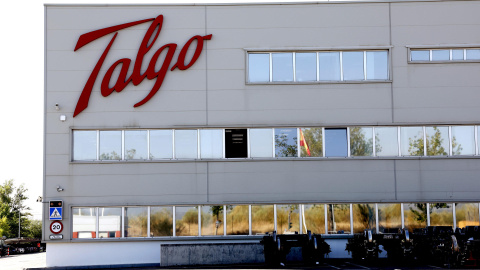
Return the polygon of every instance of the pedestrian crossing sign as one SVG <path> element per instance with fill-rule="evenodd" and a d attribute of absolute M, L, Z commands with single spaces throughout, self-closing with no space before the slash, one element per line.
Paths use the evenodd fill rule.
<path fill-rule="evenodd" d="M 50 207 L 49 216 L 49 220 L 62 220 L 62 201 L 50 201 Z"/>

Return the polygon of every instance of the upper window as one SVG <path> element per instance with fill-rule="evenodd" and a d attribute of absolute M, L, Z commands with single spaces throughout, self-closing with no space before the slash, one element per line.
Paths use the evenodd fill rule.
<path fill-rule="evenodd" d="M 480 61 L 480 48 L 441 48 L 437 49 L 410 49 L 410 53 L 409 62 L 446 62 L 453 61 L 457 62 L 460 61 L 473 61 L 475 62 Z"/>
<path fill-rule="evenodd" d="M 303 52 L 248 52 L 248 83 L 254 83 L 302 82 L 331 82 L 354 81 L 384 81 L 389 80 L 388 50 L 370 50 L 366 51 L 335 51 Z"/>

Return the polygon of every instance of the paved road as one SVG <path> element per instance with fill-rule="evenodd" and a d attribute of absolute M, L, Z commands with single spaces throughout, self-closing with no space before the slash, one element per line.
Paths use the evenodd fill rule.
<path fill-rule="evenodd" d="M 0 257 L 0 270 L 21 270 L 25 268 L 35 268 L 46 267 L 46 252 L 39 252 L 41 253 L 22 254 Z"/>

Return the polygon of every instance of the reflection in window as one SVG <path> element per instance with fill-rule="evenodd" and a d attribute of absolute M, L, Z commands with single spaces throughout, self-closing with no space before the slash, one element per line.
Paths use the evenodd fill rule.
<path fill-rule="evenodd" d="M 340 58 L 340 52 L 318 52 L 319 66 L 319 81 L 341 81 Z"/>
<path fill-rule="evenodd" d="M 260 234 L 264 234 L 267 232 L 273 232 L 274 228 L 274 212 L 273 205 L 252 205 L 252 235 Z"/>
<path fill-rule="evenodd" d="M 400 127 L 401 145 L 401 155 L 406 156 L 424 156 L 424 146 L 423 127 Z"/>
<path fill-rule="evenodd" d="M 304 210 L 303 214 L 304 216 L 303 221 L 305 222 L 304 227 L 304 233 L 309 230 L 310 231 L 315 234 L 325 234 L 325 209 L 324 204 L 307 204 L 303 206 Z"/>
<path fill-rule="evenodd" d="M 272 129 L 250 129 L 250 155 L 252 158 L 259 157 L 273 157 L 273 133 Z"/>
<path fill-rule="evenodd" d="M 404 220 L 405 228 L 412 232 L 416 229 L 423 228 L 427 227 L 427 205 L 424 203 L 410 203 L 408 204 L 404 204 L 404 214 L 405 222 Z"/>
<path fill-rule="evenodd" d="M 343 80 L 347 81 L 348 80 L 364 80 L 364 65 L 363 61 L 364 56 L 364 52 L 360 52 L 354 51 L 356 52 L 343 52 L 342 56 L 343 70 Z"/>
<path fill-rule="evenodd" d="M 73 137 L 74 153 L 73 160 L 97 160 L 97 131 L 86 131 L 74 130 L 73 133 Z"/>
<path fill-rule="evenodd" d="M 316 57 L 316 53 L 296 53 L 295 56 L 295 67 L 296 81 L 316 81 L 316 77 L 317 73 L 316 68 L 317 68 Z"/>
<path fill-rule="evenodd" d="M 147 147 L 148 149 L 147 130 L 134 131 L 126 130 L 125 133 L 125 159 L 129 160 L 136 159 L 148 159 L 148 153 Z"/>
<path fill-rule="evenodd" d="M 286 234 L 298 232 L 300 231 L 299 210 L 299 205 L 293 204 L 291 205 L 277 205 L 277 230 L 278 234 Z"/>
<path fill-rule="evenodd" d="M 99 222 L 99 238 L 117 238 L 122 237 L 121 232 L 121 226 L 122 208 L 118 207 L 114 207 L 110 208 L 98 208 Z"/>
<path fill-rule="evenodd" d="M 147 237 L 147 227 L 148 217 L 147 207 L 125 207 L 125 237 Z"/>
<path fill-rule="evenodd" d="M 249 235 L 249 209 L 248 205 L 228 205 L 227 208 L 227 235 Z"/>
<path fill-rule="evenodd" d="M 148 133 L 150 133 L 150 159 L 173 159 L 173 130 L 152 130 Z"/>
<path fill-rule="evenodd" d="M 427 151 L 427 155 L 430 156 L 448 155 L 449 151 L 449 140 L 448 127 L 440 127 L 437 126 L 433 127 L 426 127 L 425 132 L 426 130 Z"/>
<path fill-rule="evenodd" d="M 350 224 L 350 204 L 328 204 L 327 208 L 328 234 L 343 233 L 351 233 Z"/>
<path fill-rule="evenodd" d="M 275 157 L 297 157 L 297 128 L 284 128 L 282 129 L 275 129 Z"/>
<path fill-rule="evenodd" d="M 347 128 L 337 128 L 339 129 L 331 128 L 325 128 L 325 157 L 347 157 L 348 153 L 347 136 Z"/>
<path fill-rule="evenodd" d="M 164 207 L 151 207 L 150 227 L 150 233 L 152 237 L 165 236 L 173 236 L 173 206 L 166 206 Z"/>
<path fill-rule="evenodd" d="M 198 217 L 198 208 L 191 206 L 176 206 L 175 209 L 176 234 L 176 236 L 199 236 Z"/>
<path fill-rule="evenodd" d="M 223 157 L 223 130 L 211 129 L 205 130 L 200 130 L 200 158 L 211 159 L 215 158 L 219 159 Z"/>
<path fill-rule="evenodd" d="M 323 128 L 300 128 L 300 157 L 322 157 L 323 155 L 322 129 Z"/>
<path fill-rule="evenodd" d="M 375 231 L 376 225 L 376 215 L 375 204 L 353 204 L 353 228 L 354 233 L 362 233 L 365 229 L 369 229 Z"/>
<path fill-rule="evenodd" d="M 270 53 L 260 53 L 258 54 L 248 54 L 249 70 L 248 74 L 248 78 L 249 82 L 269 82 L 270 78 Z"/>
<path fill-rule="evenodd" d="M 378 204 L 378 211 L 379 231 L 384 233 L 386 229 L 393 229 L 398 228 L 398 229 L 402 228 L 401 211 L 401 205 L 399 204 Z"/>
<path fill-rule="evenodd" d="M 73 217 L 72 228 L 73 233 L 72 238 L 96 238 L 96 208 L 72 208 Z"/>
<path fill-rule="evenodd" d="M 474 126 L 451 126 L 452 136 L 452 155 L 475 155 L 475 141 Z"/>
<path fill-rule="evenodd" d="M 120 160 L 122 159 L 121 155 L 122 151 L 122 131 L 100 131 L 100 155 L 99 160 Z"/>
<path fill-rule="evenodd" d="M 293 53 L 272 53 L 272 80 L 275 81 L 293 81 Z"/>
<path fill-rule="evenodd" d="M 223 210 L 223 206 L 219 205 L 214 206 L 201 206 L 201 235 L 224 235 Z"/>
<path fill-rule="evenodd" d="M 376 156 L 398 156 L 398 131 L 397 127 L 375 127 L 375 148 Z"/>
<path fill-rule="evenodd" d="M 197 130 L 175 130 L 175 157 L 178 159 L 197 159 Z"/>
<path fill-rule="evenodd" d="M 453 226 L 453 208 L 451 203 L 430 203 L 430 226 Z"/>
<path fill-rule="evenodd" d="M 456 203 L 455 207 L 456 219 L 456 227 L 459 228 L 463 228 L 466 226 L 478 226 L 480 225 L 479 220 L 479 204 L 477 203 Z"/>
<path fill-rule="evenodd" d="M 367 80 L 388 80 L 388 51 L 366 51 L 366 66 Z"/>
<path fill-rule="evenodd" d="M 352 127 L 350 130 L 350 150 L 351 156 L 373 156 L 373 128 Z"/>

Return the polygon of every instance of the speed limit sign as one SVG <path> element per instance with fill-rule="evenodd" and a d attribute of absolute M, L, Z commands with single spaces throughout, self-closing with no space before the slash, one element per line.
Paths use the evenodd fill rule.
<path fill-rule="evenodd" d="M 55 221 L 51 223 L 50 227 L 50 231 L 55 234 L 60 234 L 58 233 L 62 232 L 63 228 L 63 224 L 59 221 Z"/>

